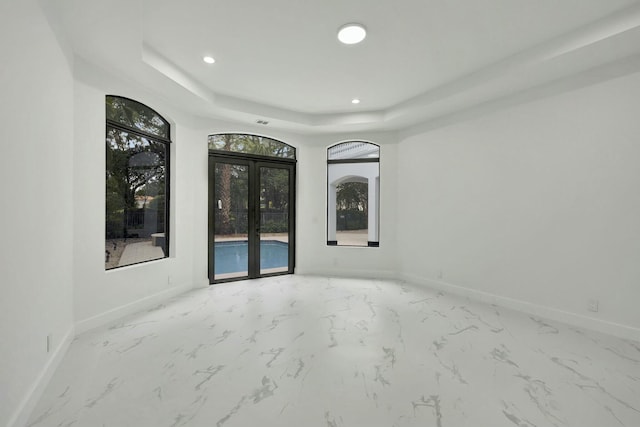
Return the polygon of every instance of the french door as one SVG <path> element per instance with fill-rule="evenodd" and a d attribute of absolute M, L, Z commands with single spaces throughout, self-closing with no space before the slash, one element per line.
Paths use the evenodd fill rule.
<path fill-rule="evenodd" d="M 295 163 L 274 161 L 262 159 L 258 156 L 210 155 L 209 160 L 209 237 L 208 241 L 209 277 L 210 283 L 261 277 L 272 275 L 293 273 L 295 257 Z"/>

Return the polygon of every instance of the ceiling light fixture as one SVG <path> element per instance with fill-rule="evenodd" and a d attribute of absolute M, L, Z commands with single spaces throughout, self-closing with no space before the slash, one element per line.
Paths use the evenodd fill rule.
<path fill-rule="evenodd" d="M 215 63 L 215 59 L 213 57 L 209 56 L 204 56 L 203 59 L 204 62 L 210 64 L 211 64 Z"/>
<path fill-rule="evenodd" d="M 337 36 L 339 41 L 345 44 L 355 44 L 359 43 L 365 39 L 366 35 L 366 30 L 363 25 L 355 23 L 344 24 L 339 30 Z"/>
<path fill-rule="evenodd" d="M 356 98 L 355 98 L 351 100 L 352 104 L 359 104 L 361 102 L 360 99 Z"/>

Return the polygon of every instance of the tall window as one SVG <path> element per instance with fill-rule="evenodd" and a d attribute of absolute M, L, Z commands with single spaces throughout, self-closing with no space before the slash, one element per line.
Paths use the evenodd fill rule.
<path fill-rule="evenodd" d="M 327 245 L 379 247 L 379 190 L 380 186 L 379 169 L 380 149 L 378 145 L 362 141 L 349 141 L 329 147 L 327 156 L 328 168 L 328 216 Z"/>
<path fill-rule="evenodd" d="M 170 129 L 168 122 L 152 109 L 138 102 L 125 98 L 113 96 L 106 96 L 106 199 L 105 270 L 163 258 L 169 255 L 168 209 L 169 205 L 169 159 Z"/>

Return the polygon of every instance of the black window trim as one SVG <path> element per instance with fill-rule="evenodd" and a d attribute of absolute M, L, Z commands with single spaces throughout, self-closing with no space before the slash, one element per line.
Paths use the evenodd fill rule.
<path fill-rule="evenodd" d="M 295 272 L 296 254 L 296 242 L 297 180 L 297 158 L 272 157 L 245 153 L 242 152 L 208 149 L 209 165 L 209 186 L 213 178 L 211 167 L 212 163 L 228 161 L 232 164 L 246 163 L 250 170 L 253 170 L 253 180 L 257 179 L 256 175 L 261 166 L 272 167 L 282 164 L 289 172 L 290 186 L 289 239 L 290 248 L 289 253 L 289 269 L 285 272 L 281 272 L 260 274 L 259 264 L 252 268 L 259 274 L 255 278 L 260 278 L 292 274 Z M 209 231 L 213 229 L 213 218 L 211 214 L 214 204 L 214 190 L 210 185 L 208 199 L 208 231 L 208 273 L 210 285 L 245 280 L 252 280 L 251 275 L 246 276 L 222 279 L 214 279 L 211 261 L 213 257 L 212 249 L 215 242 L 214 235 Z M 275 140 L 284 144 L 289 145 L 281 141 Z"/>
<path fill-rule="evenodd" d="M 241 155 L 247 158 L 250 158 L 254 160 L 269 159 L 269 161 L 273 161 L 277 162 L 282 161 L 286 163 L 295 163 L 297 160 L 297 148 L 294 146 L 273 137 L 254 133 L 242 132 L 221 132 L 217 133 L 208 134 L 207 140 L 213 136 L 231 135 L 235 136 L 239 135 L 246 136 L 251 136 L 268 139 L 282 144 L 292 149 L 293 153 L 293 157 L 287 157 L 264 155 L 248 153 L 241 151 L 222 150 L 211 148 L 209 148 L 209 152 L 213 153 L 217 156 L 224 156 L 227 154 L 232 154 Z"/>
<path fill-rule="evenodd" d="M 213 155 L 219 157 L 235 159 L 248 159 L 258 161 L 267 161 L 273 163 L 277 163 L 288 164 L 297 163 L 297 158 L 292 158 L 274 157 L 252 154 L 248 154 L 241 152 L 230 151 L 209 149 L 209 155 L 212 156 Z"/>
<path fill-rule="evenodd" d="M 146 138 L 160 142 L 165 144 L 165 232 L 165 245 L 166 251 L 164 257 L 150 260 L 141 261 L 121 266 L 105 269 L 105 273 L 111 271 L 126 267 L 164 260 L 171 257 L 170 245 L 171 241 L 170 225 L 171 187 L 171 140 L 164 137 L 143 131 L 137 128 L 131 127 L 110 119 L 106 119 L 105 134 L 106 139 L 109 127 L 124 131 L 130 132 Z M 167 134 L 171 137 L 171 124 L 161 115 L 154 109 L 145 104 L 130 98 L 117 95 L 105 95 L 105 105 L 107 97 L 119 98 L 140 104 L 154 112 L 167 126 Z"/>
<path fill-rule="evenodd" d="M 342 159 L 329 159 L 329 150 L 332 148 L 343 144 L 355 142 L 361 142 L 376 146 L 378 147 L 380 153 L 381 146 L 379 144 L 363 140 L 346 140 L 328 146 L 326 150 L 327 161 L 326 172 L 326 186 L 325 190 L 327 190 L 329 185 L 329 170 L 328 166 L 331 164 L 346 164 L 369 163 L 380 163 L 380 154 L 374 158 L 364 158 Z M 337 240 L 328 240 L 329 231 L 328 226 L 329 210 L 328 195 L 327 193 L 326 208 L 327 228 L 325 231 L 327 239 L 326 242 L 326 246 L 347 247 L 379 247 L 379 240 L 374 242 L 370 241 L 367 242 L 367 246 L 349 245 L 338 245 Z M 380 224 L 379 216 L 380 214 L 378 207 L 378 228 Z"/>
<path fill-rule="evenodd" d="M 161 141 L 171 143 L 171 126 L 169 122 L 160 114 L 156 110 L 141 102 L 131 98 L 118 95 L 107 94 L 104 98 L 117 98 L 135 103 L 140 105 L 146 108 L 156 114 L 158 118 L 160 118 L 167 128 L 167 133 L 168 137 L 163 136 L 147 132 L 135 127 L 130 126 L 121 122 L 107 118 L 106 121 L 123 130 L 127 130 L 143 134 L 150 137 L 161 140 Z M 106 117 L 106 110 L 105 115 Z"/>
<path fill-rule="evenodd" d="M 336 164 L 357 163 L 379 163 L 381 159 L 377 158 L 355 158 L 353 159 L 341 159 L 327 160 L 328 165 L 329 164 Z"/>
<path fill-rule="evenodd" d="M 110 119 L 105 120 L 108 125 L 119 130 L 134 133 L 146 138 L 155 140 L 161 142 L 171 144 L 172 142 L 171 140 L 157 135 L 142 131 L 140 129 L 132 127 Z M 170 131 L 170 128 L 167 129 Z"/>

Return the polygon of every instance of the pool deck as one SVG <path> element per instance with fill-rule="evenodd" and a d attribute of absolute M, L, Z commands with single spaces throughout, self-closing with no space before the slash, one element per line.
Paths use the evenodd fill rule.
<path fill-rule="evenodd" d="M 353 230 L 351 231 L 337 231 L 336 235 L 338 243 L 338 246 L 361 246 L 368 247 L 368 234 L 367 230 Z"/>
<path fill-rule="evenodd" d="M 355 230 L 351 231 L 341 231 L 337 232 L 337 238 L 339 246 L 368 246 L 368 235 L 367 230 Z M 263 233 L 260 238 L 263 240 L 274 240 L 286 243 L 288 243 L 288 233 Z M 246 235 L 235 235 L 229 236 L 215 235 L 215 242 L 240 241 L 248 240 Z"/>
<path fill-rule="evenodd" d="M 164 258 L 164 253 L 161 247 L 152 245 L 152 241 L 146 241 L 144 242 L 130 243 L 126 245 L 117 266 L 124 266 L 146 261 Z"/>
<path fill-rule="evenodd" d="M 152 245 L 151 241 L 127 244 L 117 266 L 124 266 L 144 261 L 163 258 L 164 254 L 161 247 Z M 340 246 L 367 246 L 368 240 L 368 236 L 366 230 L 356 230 L 354 231 L 342 231 L 337 233 L 338 242 Z M 262 240 L 273 240 L 285 243 L 288 243 L 288 233 L 264 233 L 260 236 Z M 247 235 L 222 236 L 218 235 L 214 237 L 216 242 L 241 241 L 247 240 Z M 270 269 L 262 272 L 266 274 L 282 271 L 282 269 Z M 238 273 L 229 273 L 228 277 L 238 277 Z M 247 275 L 242 273 L 241 276 Z"/>
<path fill-rule="evenodd" d="M 284 243 L 288 243 L 288 233 L 264 233 L 260 235 L 260 240 L 274 240 L 279 241 Z M 247 235 L 229 235 L 231 236 L 215 235 L 215 242 L 241 241 L 247 241 Z"/>

